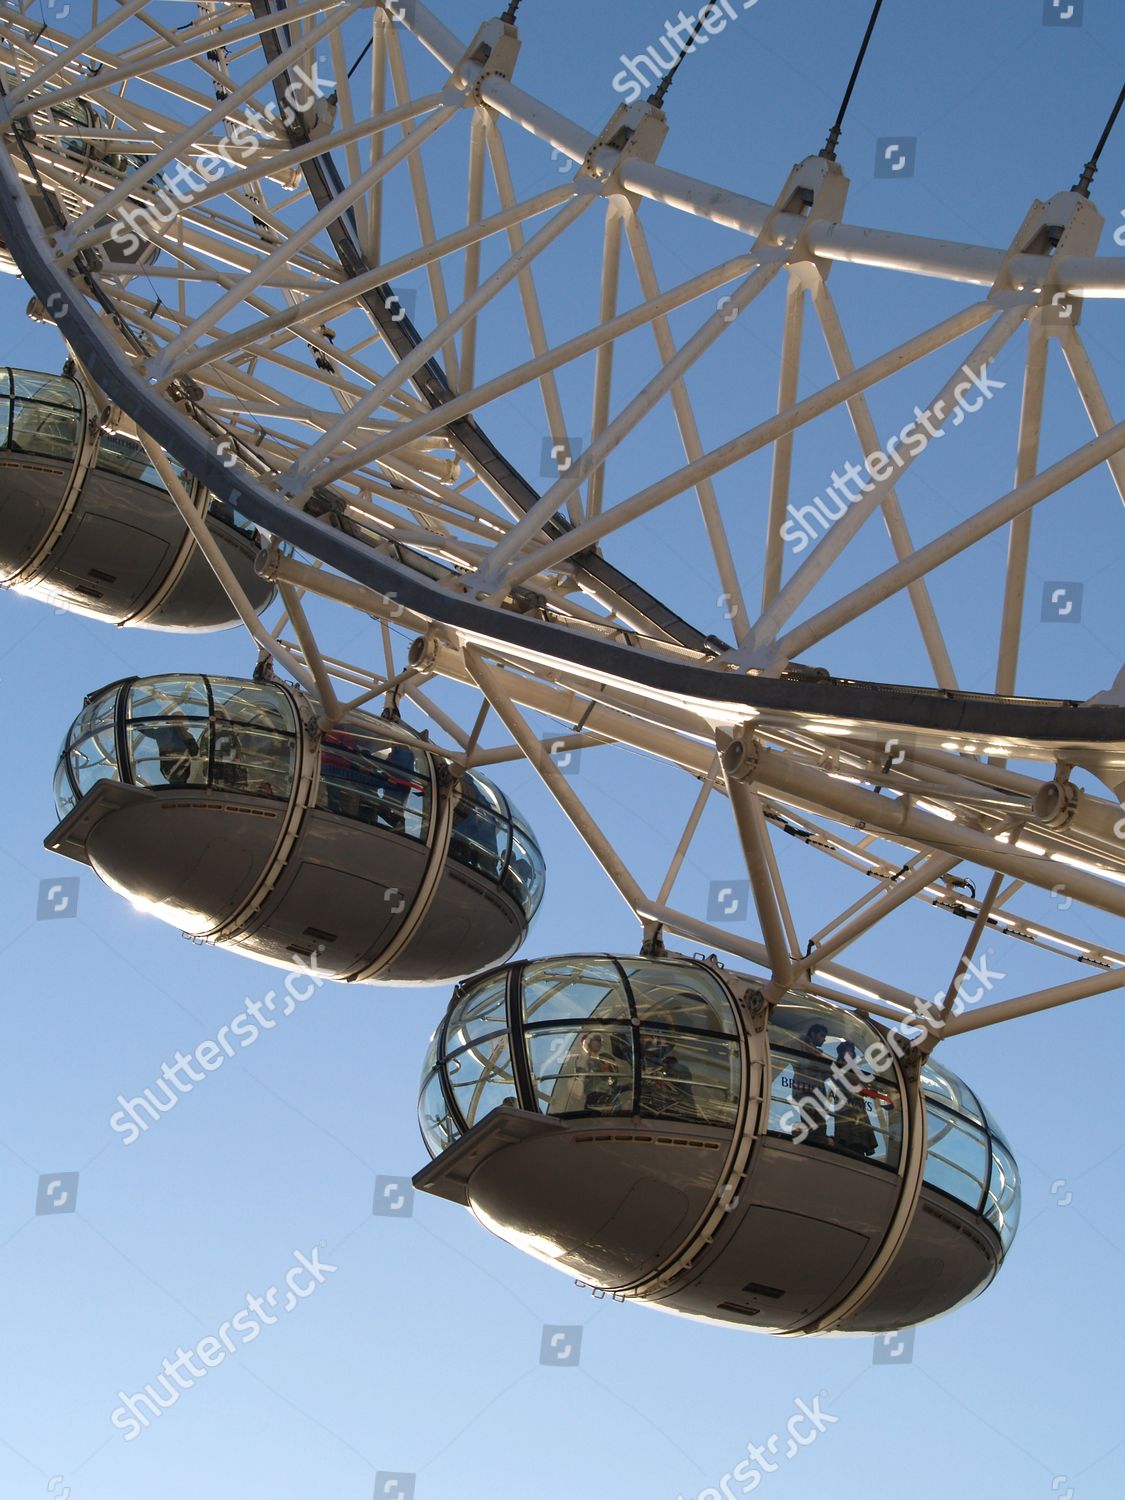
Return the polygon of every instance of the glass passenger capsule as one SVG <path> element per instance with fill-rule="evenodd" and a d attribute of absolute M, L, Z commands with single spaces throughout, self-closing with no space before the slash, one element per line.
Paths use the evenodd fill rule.
<path fill-rule="evenodd" d="M 84 388 L 73 378 L 0 367 L 0 584 L 64 608 L 118 624 L 170 630 L 215 630 L 238 624 L 238 616 L 140 443 L 130 437 L 95 429 Z M 211 499 L 206 510 L 206 527 L 256 611 L 268 607 L 275 590 L 254 568 L 263 546 L 259 532 L 224 503 Z M 202 505 L 206 494 L 186 475 L 184 483 Z"/>
<path fill-rule="evenodd" d="M 906 1041 L 848 1009 L 796 992 L 768 1011 L 751 982 L 704 962 L 682 958 L 579 956 L 544 959 L 497 969 L 459 987 L 426 1058 L 419 1107 L 422 1132 L 433 1162 L 415 1177 L 416 1186 L 467 1206 L 492 1232 L 586 1283 L 673 1312 L 778 1333 L 881 1333 L 935 1317 L 981 1292 L 995 1276 L 1013 1239 L 1019 1214 L 1019 1171 L 1001 1132 L 967 1085 L 933 1061 L 912 1068 Z"/>
<path fill-rule="evenodd" d="M 399 725 L 358 713 L 323 735 L 316 725 L 316 705 L 293 686 L 210 676 L 127 679 L 90 695 L 66 737 L 54 780 L 60 823 L 45 842 L 48 848 L 90 865 L 111 887 L 188 933 L 281 966 L 311 966 L 329 977 L 348 981 L 431 984 L 467 975 L 509 957 L 524 940 L 542 897 L 546 872 L 538 845 L 523 816 L 500 790 L 474 771 L 457 778 L 443 759 Z"/>

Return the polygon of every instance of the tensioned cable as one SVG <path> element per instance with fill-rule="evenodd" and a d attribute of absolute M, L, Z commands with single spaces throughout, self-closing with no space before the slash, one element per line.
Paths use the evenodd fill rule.
<path fill-rule="evenodd" d="M 1092 155 L 1086 164 L 1078 181 L 1071 190 L 1088 198 L 1090 186 L 1098 168 L 1098 164 L 1101 153 L 1108 140 L 1113 128 L 1125 102 L 1125 85 L 1123 85 Z"/>
<path fill-rule="evenodd" d="M 694 45 L 707 19 L 712 13 L 721 9 L 718 0 L 711 0 L 703 6 L 687 39 L 682 46 L 678 57 L 655 91 L 650 95 L 647 102 L 658 108 L 662 107 L 672 83 L 684 60 L 694 49 Z"/>
<path fill-rule="evenodd" d="M 825 147 L 819 153 L 821 157 L 831 161 L 836 161 L 836 149 L 842 132 L 843 122 L 884 0 L 876 0 L 835 121 L 829 132 Z"/>

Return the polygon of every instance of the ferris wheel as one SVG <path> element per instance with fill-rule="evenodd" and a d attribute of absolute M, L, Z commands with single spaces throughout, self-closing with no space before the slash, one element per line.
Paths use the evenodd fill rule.
<path fill-rule="evenodd" d="M 61 377 L 7 370 L 0 561 L 7 584 L 118 624 L 188 630 L 242 623 L 255 643 L 253 676 L 131 678 L 91 693 L 68 734 L 55 783 L 61 821 L 47 843 L 205 941 L 362 983 L 461 981 L 423 1069 L 422 1126 L 434 1162 L 417 1179 L 522 1247 L 616 1295 L 775 1332 L 878 1331 L 939 1313 L 981 1290 L 1000 1267 L 1018 1219 L 1018 1172 L 1002 1132 L 967 1085 L 931 1059 L 941 1039 L 1120 988 L 1125 954 L 1091 939 L 1082 910 L 1125 916 L 1125 668 L 1077 701 L 1047 698 L 1022 667 L 1033 516 L 1092 475 L 1106 528 L 1121 528 L 1125 442 L 1082 330 L 1125 291 L 1125 258 L 1108 253 L 1092 183 L 1122 97 L 1074 188 L 1034 201 L 1006 244 L 980 246 L 864 227 L 846 218 L 849 181 L 837 156 L 847 110 L 882 4 L 875 5 L 826 145 L 755 199 L 661 165 L 678 70 L 738 9 L 708 2 L 681 32 L 628 62 L 604 121 L 579 124 L 520 87 L 520 0 L 461 35 L 421 0 L 201 3 L 174 27 L 162 0 L 127 0 L 67 32 L 14 5 L 0 11 L 0 240 L 33 292 L 30 316 L 57 324 L 71 355 Z M 519 960 L 551 861 L 524 815 L 484 772 L 518 755 L 538 774 L 636 919 L 638 956 Z M 592 813 L 566 759 L 618 745 L 687 777 L 693 795 L 669 866 L 654 872 Z M 998 358 L 1024 361 L 1013 484 L 998 495 L 967 486 L 935 534 L 916 542 L 897 488 L 948 436 L 969 471 L 990 427 Z M 910 905 L 967 934 L 947 987 L 927 1004 L 900 974 L 853 969 L 838 956 Z M 743 936 L 675 892 L 715 804 L 728 808 L 743 854 L 758 936 Z M 987 931 L 1079 965 L 1069 981 L 1001 1002 L 967 990 Z M 1064 385 L 1082 401 L 1090 438 L 1048 465 L 1039 460 L 1047 404 Z M 822 436 L 848 458 L 812 504 L 793 485 L 796 446 Z M 942 286 L 942 317 L 909 325 L 868 316 L 902 285 Z M 796 921 L 777 844 L 800 847 L 806 887 L 833 875 L 813 926 Z M 772 337 L 770 400 L 729 387 L 726 360 L 755 361 Z M 977 646 L 959 671 L 942 616 L 951 577 Z M 1021 892 L 1064 890 L 1074 922 L 1021 910 Z M 896 681 L 903 631 L 920 640 L 931 680 Z M 356 661 L 335 645 L 338 618 L 375 622 Z M 865 317 L 860 356 L 848 303 L 829 288 L 838 262 Z M 686 274 L 669 281 L 653 245 L 667 233 Z M 520 192 L 527 152 L 538 152 L 549 185 Z M 542 456 L 525 431 L 541 408 Z"/>

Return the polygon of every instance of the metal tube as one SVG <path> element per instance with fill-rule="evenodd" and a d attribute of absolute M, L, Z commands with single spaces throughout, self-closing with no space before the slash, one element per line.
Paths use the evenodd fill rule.
<path fill-rule="evenodd" d="M 1018 515 L 1027 510 L 1125 448 L 1125 420 L 1015 489 L 965 522 L 920 548 L 912 557 L 897 564 L 812 617 L 776 643 L 772 663 L 786 662 L 906 586 L 909 582 L 941 565 Z"/>
<path fill-rule="evenodd" d="M 1010 528 L 995 689 L 998 695 L 1011 696 L 1015 690 L 1031 534 L 1032 513 L 1026 512 L 1013 518 Z M 1044 403 L 1047 357 L 1047 337 L 1042 325 L 1042 314 L 1036 314 L 1031 323 L 1023 387 L 1015 475 L 1016 487 L 1032 478 L 1038 467 L 1040 439 Z"/>
<path fill-rule="evenodd" d="M 778 999 L 793 977 L 793 963 L 786 942 L 770 871 L 762 853 L 763 842 L 769 838 L 760 806 L 752 789 L 728 775 L 724 765 L 724 780 L 741 842 L 776 991 L 771 998 Z"/>
<path fill-rule="evenodd" d="M 504 580 L 510 587 L 532 573 L 563 561 L 631 521 L 690 489 L 699 479 L 720 472 L 847 400 L 850 396 L 873 385 L 949 343 L 994 314 L 990 304 L 977 304 L 885 353 L 859 369 L 847 380 L 838 380 L 801 401 L 786 412 L 772 416 L 750 430 L 587 521 L 567 535 L 536 549 L 534 554 L 508 567 Z"/>

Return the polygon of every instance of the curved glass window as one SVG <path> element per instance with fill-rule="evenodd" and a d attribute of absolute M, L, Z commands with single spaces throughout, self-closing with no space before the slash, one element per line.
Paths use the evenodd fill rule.
<path fill-rule="evenodd" d="M 594 1113 L 633 1114 L 633 1038 L 627 1028 L 590 1032 L 575 1028 L 549 1028 L 529 1034 L 527 1039 L 536 1106 L 542 1113 L 560 1115 Z"/>
<path fill-rule="evenodd" d="M 1003 1252 L 1007 1252 L 1018 1226 L 1020 1206 L 1020 1189 L 1018 1168 L 1012 1153 L 998 1137 L 993 1135 L 991 1141 L 991 1157 L 989 1185 L 984 1207 L 984 1215 L 1000 1235 Z"/>
<path fill-rule="evenodd" d="M 882 1033 L 863 1017 L 811 997 L 791 997 L 774 1009 L 769 1026 L 771 1065 L 769 1132 L 812 1145 L 838 1151 L 892 1168 L 899 1164 L 903 1131 L 901 1093 Z"/>
<path fill-rule="evenodd" d="M 468 771 L 461 779 L 456 790 L 450 841 L 450 855 L 458 863 L 500 886 L 519 903 L 529 923 L 533 919 L 541 902 L 545 885 L 545 862 L 534 838 L 502 792 L 483 777 Z"/>
<path fill-rule="evenodd" d="M 492 882 L 499 883 L 508 865 L 512 829 L 506 807 L 490 785 L 469 772 L 460 782 L 459 795 L 454 807 L 450 847 L 451 856 L 461 864 L 482 874 Z"/>
<path fill-rule="evenodd" d="M 521 987 L 523 1016 L 528 1024 L 597 1020 L 630 1025 L 630 1013 L 624 979 L 618 965 L 609 958 L 573 959 L 566 958 L 544 960 L 528 964 L 523 973 Z"/>
<path fill-rule="evenodd" d="M 958 1077 L 931 1058 L 927 1063 L 922 1074 L 922 1087 L 928 1103 L 932 1102 L 943 1105 L 952 1111 L 973 1120 L 978 1126 L 985 1123 L 985 1113 L 975 1093 Z"/>
<path fill-rule="evenodd" d="M 16 452 L 58 459 L 71 462 L 79 448 L 81 397 L 77 383 L 70 378 L 23 370 L 8 370 L 0 417 L 5 446 Z"/>
<path fill-rule="evenodd" d="M 14 368 L 10 370 L 11 394 L 17 397 L 77 410 L 82 406 L 77 382 L 66 376 L 54 376 L 46 373 Z"/>
<path fill-rule="evenodd" d="M 507 970 L 464 988 L 464 993 L 451 1010 L 446 1031 L 446 1046 L 451 1052 L 473 1041 L 492 1036 L 504 1031 L 507 1025 Z M 436 1053 L 432 1065 L 436 1065 Z"/>
<path fill-rule="evenodd" d="M 370 825 L 384 827 L 410 838 L 424 841 L 428 834 L 432 793 L 430 758 L 380 731 L 376 720 L 365 722 L 347 721 L 322 736 L 320 757 L 321 771 L 317 797 L 317 807 Z"/>
<path fill-rule="evenodd" d="M 227 502 L 213 496 L 208 503 L 207 517 L 209 522 L 218 522 L 255 542 L 261 541 L 261 532 L 257 526 Z M 293 550 L 290 544 L 280 544 L 286 552 L 289 556 Z"/>
<path fill-rule="evenodd" d="M 457 1135 L 501 1104 L 517 1104 L 523 1109 L 561 1116 L 624 1116 L 730 1127 L 736 1122 L 741 1096 L 741 1055 L 732 999 L 719 979 L 701 964 L 681 959 L 643 960 L 594 955 L 553 958 L 495 971 L 460 989 L 427 1057 L 422 1094 L 423 1131 L 432 1151 L 441 1136 L 439 1105 L 451 1104 Z M 514 983 L 515 1036 L 509 1031 L 507 994 L 510 975 Z"/>
<path fill-rule="evenodd" d="M 62 817 L 100 780 L 113 779 L 146 787 L 206 788 L 282 800 L 290 797 L 295 766 L 297 721 L 292 701 L 281 687 L 229 679 L 188 676 L 130 680 L 91 696 L 69 732 L 55 780 L 56 802 Z"/>
<path fill-rule="evenodd" d="M 166 487 L 143 445 L 127 435 L 103 431 L 99 436 L 95 465 L 97 469 L 119 475 L 164 491 Z M 186 471 L 173 460 L 173 465 L 183 479 Z"/>
<path fill-rule="evenodd" d="M 514 1077 L 508 1037 L 505 1033 L 495 1037 L 474 1043 L 447 1057 L 445 1067 L 447 1084 L 458 1115 L 465 1120 L 468 1129 L 500 1105 L 516 1103 L 518 1092 Z"/>
<path fill-rule="evenodd" d="M 681 966 L 675 962 L 638 959 L 622 959 L 620 964 L 634 998 L 638 1018 L 645 1028 L 668 1027 L 680 1030 L 714 1032 L 737 1035 L 736 1025 L 729 997 L 719 981 L 706 970 L 696 966 Z"/>
<path fill-rule="evenodd" d="M 419 1121 L 427 1148 L 432 1156 L 436 1156 L 454 1142 L 460 1132 L 445 1101 L 440 1078 L 437 1073 L 429 1075 L 424 1085 L 419 1102 Z"/>
<path fill-rule="evenodd" d="M 923 1180 L 986 1218 L 997 1231 L 1005 1254 L 1018 1226 L 1020 1197 L 1018 1168 L 1011 1151 L 994 1121 L 963 1080 L 930 1059 L 923 1069 L 922 1080 L 927 1120 L 928 1151 Z"/>
<path fill-rule="evenodd" d="M 537 845 L 520 830 L 513 830 L 509 862 L 502 879 L 503 887 L 519 902 L 530 920 L 535 914 L 541 902 L 545 885 L 545 864 Z"/>

